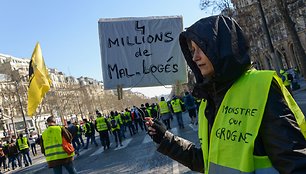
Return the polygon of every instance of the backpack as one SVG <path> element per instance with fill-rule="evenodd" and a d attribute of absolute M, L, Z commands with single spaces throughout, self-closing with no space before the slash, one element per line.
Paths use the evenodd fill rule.
<path fill-rule="evenodd" d="M 112 128 L 116 128 L 117 126 L 117 122 L 113 117 L 110 122 Z"/>
<path fill-rule="evenodd" d="M 68 128 L 68 130 L 72 135 L 72 137 L 75 137 L 77 135 L 78 129 L 76 126 L 72 125 L 71 124 Z"/>
<path fill-rule="evenodd" d="M 288 76 L 288 80 L 293 81 L 293 77 L 292 74 L 288 73 L 287 78 Z"/>

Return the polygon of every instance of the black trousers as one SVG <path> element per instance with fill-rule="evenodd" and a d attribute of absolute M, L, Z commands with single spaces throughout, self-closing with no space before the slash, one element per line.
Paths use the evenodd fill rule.
<path fill-rule="evenodd" d="M 109 133 L 108 135 L 108 130 L 103 130 L 105 131 L 99 131 L 100 140 L 102 145 L 102 146 L 107 147 L 109 148 L 110 144 Z"/>

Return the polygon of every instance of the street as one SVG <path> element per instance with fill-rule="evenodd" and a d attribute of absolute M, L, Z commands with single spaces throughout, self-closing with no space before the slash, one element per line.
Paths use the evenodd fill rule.
<path fill-rule="evenodd" d="M 140 132 L 132 137 L 131 138 L 128 131 L 124 134 L 128 137 L 123 142 L 123 146 L 121 147 L 115 148 L 114 142 L 114 138 L 111 134 L 111 149 L 103 151 L 98 137 L 98 133 L 96 133 L 96 139 L 99 145 L 98 148 L 91 144 L 88 149 L 80 151 L 80 156 L 75 158 L 74 163 L 78 172 L 82 174 L 89 173 L 93 174 L 97 173 L 171 173 L 175 174 L 182 173 L 197 173 L 192 171 L 177 162 L 172 160 L 156 151 L 155 143 L 151 139 L 145 132 L 140 130 Z M 185 125 L 185 129 L 178 129 L 176 118 L 173 119 L 171 132 L 175 134 L 183 137 L 193 142 L 199 147 L 199 143 L 197 139 L 197 127 L 190 124 L 190 120 L 186 111 L 183 115 Z M 47 167 L 44 156 L 41 154 L 33 158 L 33 165 L 28 167 L 21 168 L 14 171 L 6 172 L 7 173 L 44 174 L 50 174 L 54 172 Z M 302 81 L 301 83 L 301 89 L 293 92 L 294 97 L 304 113 L 306 112 L 306 82 Z"/>
<path fill-rule="evenodd" d="M 140 132 L 132 137 L 131 138 L 128 130 L 125 134 L 127 138 L 123 142 L 123 146 L 115 148 L 113 135 L 111 135 L 111 148 L 104 151 L 96 132 L 96 140 L 100 146 L 89 145 L 89 148 L 80 152 L 80 156 L 76 157 L 74 161 L 76 168 L 79 173 L 118 173 L 171 173 L 175 174 L 182 173 L 196 173 L 189 170 L 189 169 L 165 156 L 156 151 L 155 143 L 151 139 L 145 132 L 140 130 Z M 187 111 L 183 114 L 185 126 L 185 129 L 178 129 L 177 126 L 176 118 L 173 119 L 172 126 L 173 127 L 171 131 L 176 134 L 194 142 L 198 145 L 197 136 L 197 128 L 190 124 L 190 120 Z M 5 173 L 46 174 L 53 173 L 53 170 L 49 169 L 48 168 L 44 158 L 41 154 L 33 159 L 33 165 L 8 172 Z"/>

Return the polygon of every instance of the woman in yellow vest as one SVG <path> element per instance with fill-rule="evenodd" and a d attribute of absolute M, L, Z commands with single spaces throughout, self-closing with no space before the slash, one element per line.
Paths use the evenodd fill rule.
<path fill-rule="evenodd" d="M 176 160 L 195 171 L 212 174 L 261 174 L 266 173 L 273 174 L 306 173 L 306 124 L 304 115 L 280 79 L 274 71 L 258 71 L 252 68 L 250 58 L 248 54 L 249 46 L 239 25 L 233 19 L 220 15 L 201 19 L 180 34 L 180 43 L 182 51 L 189 66 L 195 75 L 196 83 L 192 94 L 202 100 L 199 110 L 198 120 L 199 127 L 198 131 L 201 148 L 196 148 L 194 144 L 169 132 L 160 122 L 147 118 L 149 133 L 155 142 L 159 144 L 158 151 Z"/>
<path fill-rule="evenodd" d="M 56 123 L 55 117 L 51 116 L 47 118 L 47 120 L 48 128 L 42 133 L 42 137 L 40 143 L 41 148 L 41 152 L 45 155 L 47 163 L 49 168 L 53 168 L 53 170 L 55 174 L 60 173 L 62 173 L 62 167 L 66 168 L 69 174 L 75 174 L 77 173 L 73 163 L 73 159 L 74 153 L 73 153 L 69 155 L 65 152 L 62 146 L 62 137 L 65 137 L 68 142 L 71 142 L 73 137 L 72 136 L 66 128 L 61 126 L 57 126 Z"/>

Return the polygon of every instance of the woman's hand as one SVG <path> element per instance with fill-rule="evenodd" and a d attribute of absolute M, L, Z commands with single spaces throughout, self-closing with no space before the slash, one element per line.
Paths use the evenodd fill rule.
<path fill-rule="evenodd" d="M 166 129 L 165 125 L 156 119 L 152 120 L 154 119 L 150 117 L 145 117 L 146 123 L 146 124 L 148 127 L 148 134 L 150 135 L 154 142 L 158 143 L 159 144 L 160 144 L 165 134 L 166 130 Z"/>

